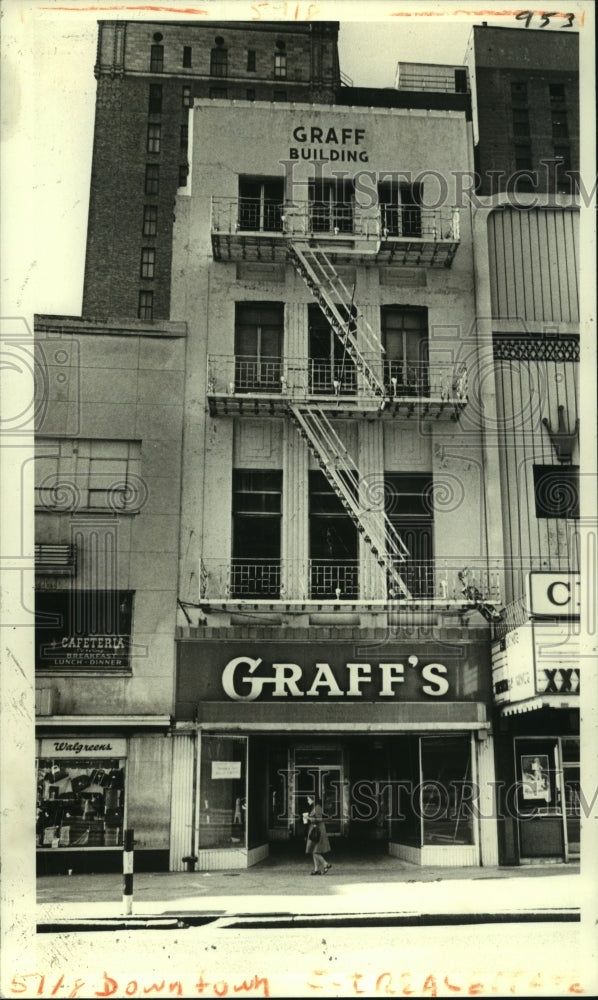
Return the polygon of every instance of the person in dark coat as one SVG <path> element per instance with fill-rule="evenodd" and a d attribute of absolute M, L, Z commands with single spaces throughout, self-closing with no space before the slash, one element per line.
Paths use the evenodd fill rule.
<path fill-rule="evenodd" d="M 310 875 L 324 875 L 331 868 L 331 864 L 327 862 L 323 855 L 329 852 L 331 848 L 323 818 L 321 799 L 309 794 L 308 798 L 309 812 L 303 814 L 304 822 L 308 824 L 307 838 L 305 852 L 312 855 L 314 867 Z M 313 831 L 317 831 L 317 839 L 313 839 Z"/>

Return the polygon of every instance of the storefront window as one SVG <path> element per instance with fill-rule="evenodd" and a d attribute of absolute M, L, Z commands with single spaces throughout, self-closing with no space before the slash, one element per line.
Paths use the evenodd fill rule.
<path fill-rule="evenodd" d="M 125 783 L 125 759 L 44 758 L 37 760 L 37 799 L 36 844 L 42 848 L 78 848 L 119 847 L 123 842 Z"/>
<path fill-rule="evenodd" d="M 469 739 L 465 737 L 426 738 L 421 739 L 421 763 L 422 779 L 420 803 L 423 823 L 423 845 L 473 845 L 473 821 L 472 808 L 465 803 L 471 802 L 471 752 Z"/>
<path fill-rule="evenodd" d="M 201 745 L 200 802 L 199 825 L 199 848 L 226 848 L 247 846 L 246 820 L 247 816 L 246 764 L 247 756 L 247 740 L 243 737 L 220 737 L 203 735 Z"/>

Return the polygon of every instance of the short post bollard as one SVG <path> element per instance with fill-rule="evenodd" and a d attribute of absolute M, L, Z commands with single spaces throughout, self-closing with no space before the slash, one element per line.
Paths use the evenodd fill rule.
<path fill-rule="evenodd" d="M 124 915 L 131 915 L 133 903 L 133 876 L 134 866 L 133 862 L 134 856 L 134 829 L 127 829 L 124 831 L 123 854 L 123 874 L 124 878 L 123 889 L 123 911 Z"/>

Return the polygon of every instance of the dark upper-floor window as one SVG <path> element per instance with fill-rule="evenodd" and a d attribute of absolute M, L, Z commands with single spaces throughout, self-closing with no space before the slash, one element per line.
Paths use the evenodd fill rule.
<path fill-rule="evenodd" d="M 183 67 L 188 68 L 192 66 L 192 46 L 183 46 L 183 54 L 182 63 Z"/>
<path fill-rule="evenodd" d="M 277 597 L 280 593 L 281 519 L 282 499 L 282 472 L 278 470 L 255 470 L 233 469 L 233 558 L 231 570 L 231 592 L 234 597 Z"/>
<path fill-rule="evenodd" d="M 145 193 L 148 195 L 159 195 L 159 171 L 160 169 L 158 164 L 153 163 L 146 165 L 145 180 Z"/>
<path fill-rule="evenodd" d="M 280 231 L 282 227 L 282 213 L 284 198 L 284 177 L 273 177 L 242 175 L 239 178 L 239 213 L 238 224 L 240 229 L 258 231 Z"/>
<path fill-rule="evenodd" d="M 551 105 L 559 105 L 565 102 L 566 93 L 564 84 L 549 84 L 549 96 Z"/>
<path fill-rule="evenodd" d="M 237 302 L 236 307 L 235 332 L 235 391 L 260 392 L 281 392 L 282 350 L 284 323 L 284 307 L 281 303 L 265 302 Z"/>
<path fill-rule="evenodd" d="M 151 84 L 149 88 L 149 102 L 148 109 L 150 114 L 160 114 L 162 111 L 162 85 L 156 84 Z"/>
<path fill-rule="evenodd" d="M 150 72 L 155 73 L 159 73 L 163 72 L 164 64 L 164 46 L 160 44 L 155 44 L 151 46 L 150 61 Z"/>
<path fill-rule="evenodd" d="M 519 103 L 527 103 L 528 97 L 527 82 L 515 81 L 511 83 L 511 98 L 513 104 Z"/>
<path fill-rule="evenodd" d="M 187 122 L 181 125 L 180 132 L 180 149 L 186 152 L 188 147 L 189 130 Z"/>
<path fill-rule="evenodd" d="M 408 552 L 405 562 L 398 565 L 397 569 L 412 596 L 429 597 L 434 594 L 434 536 L 433 481 L 432 473 L 385 473 L 385 496 L 386 514 Z"/>
<path fill-rule="evenodd" d="M 158 208 L 154 205 L 144 205 L 143 224 L 143 236 L 155 236 L 157 233 L 157 224 Z"/>
<path fill-rule="evenodd" d="M 153 153 L 160 153 L 161 135 L 161 124 L 152 123 L 148 125 L 147 144 L 147 151 Z"/>
<path fill-rule="evenodd" d="M 209 97 L 212 99 L 228 99 L 228 91 L 226 87 L 220 87 L 211 87 L 209 91 Z"/>
<path fill-rule="evenodd" d="M 382 306 L 381 319 L 383 344 L 385 351 L 384 371 L 386 388 L 394 396 L 427 396 L 429 392 L 428 335 L 427 308 L 396 305 Z"/>
<path fill-rule="evenodd" d="M 138 314 L 138 318 L 145 320 L 153 320 L 153 291 L 140 291 L 139 295 Z"/>
<path fill-rule="evenodd" d="M 228 75 L 228 50 L 221 46 L 211 49 L 210 70 L 210 76 L 216 76 L 223 77 Z"/>
<path fill-rule="evenodd" d="M 256 70 L 256 51 L 251 49 L 247 51 L 247 71 L 252 72 Z"/>
<path fill-rule="evenodd" d="M 143 279 L 153 279 L 155 275 L 155 248 L 142 248 L 141 254 L 140 277 Z"/>
<path fill-rule="evenodd" d="M 182 106 L 187 108 L 192 106 L 192 102 L 191 87 L 188 85 L 184 85 L 182 89 Z"/>
<path fill-rule="evenodd" d="M 286 52 L 275 52 L 274 74 L 276 78 L 286 78 L 287 74 L 287 57 Z"/>
<path fill-rule="evenodd" d="M 530 128 L 529 121 L 529 114 L 527 108 L 514 108 L 512 113 L 513 115 L 513 131 L 515 136 L 525 136 L 529 135 Z"/>
<path fill-rule="evenodd" d="M 575 519 L 579 518 L 579 466 L 545 465 L 533 465 L 533 471 L 536 517 L 541 518 Z"/>

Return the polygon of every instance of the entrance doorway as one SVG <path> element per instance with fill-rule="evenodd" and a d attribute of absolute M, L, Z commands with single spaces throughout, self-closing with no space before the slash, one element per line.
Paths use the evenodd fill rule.
<path fill-rule="evenodd" d="M 294 747 L 292 755 L 292 765 L 289 777 L 289 813 L 293 817 L 296 835 L 302 836 L 304 826 L 302 814 L 310 809 L 307 799 L 307 795 L 314 795 L 321 800 L 324 819 L 329 837 L 344 835 L 346 826 L 344 784 L 344 765 L 342 749 L 338 747 Z"/>

